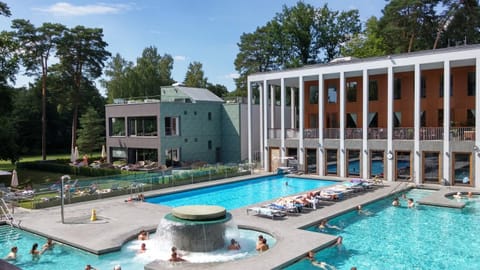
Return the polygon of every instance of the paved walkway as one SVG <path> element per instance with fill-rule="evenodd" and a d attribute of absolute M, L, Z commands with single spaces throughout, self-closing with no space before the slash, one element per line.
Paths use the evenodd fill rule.
<path fill-rule="evenodd" d="M 161 219 L 171 211 L 169 207 L 140 202 L 125 202 L 128 196 L 110 198 L 64 206 L 64 223 L 61 222 L 61 211 L 59 206 L 45 209 L 17 211 L 15 218 L 21 221 L 21 228 L 91 252 L 97 254 L 119 250 L 124 243 L 135 238 L 139 231 L 143 229 L 151 231 L 155 230 Z M 351 210 L 360 204 L 364 204 L 381 199 L 408 188 L 408 184 L 396 182 L 387 182 L 383 185 L 366 192 L 360 192 L 349 198 L 311 211 L 274 220 L 253 215 L 248 215 L 245 208 L 236 209 L 231 211 L 233 218 L 239 227 L 253 229 L 270 234 L 276 239 L 276 244 L 268 251 L 260 255 L 240 260 L 224 263 L 193 264 L 183 263 L 181 269 L 258 269 L 259 264 L 264 269 L 278 269 L 302 257 L 310 250 L 322 248 L 331 244 L 336 238 L 330 235 L 306 231 L 301 229 L 319 223 L 320 220 L 338 215 Z M 222 180 L 210 182 L 164 189 L 143 193 L 147 196 L 218 184 L 233 180 Z M 152 262 L 144 268 L 150 270 L 165 269 L 165 262 Z M 90 221 L 92 209 L 96 211 L 97 221 Z M 245 179 L 247 177 L 238 177 L 234 181 Z"/>

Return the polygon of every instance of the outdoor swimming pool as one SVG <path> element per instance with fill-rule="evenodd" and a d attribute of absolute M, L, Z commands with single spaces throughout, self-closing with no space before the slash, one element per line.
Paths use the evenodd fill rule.
<path fill-rule="evenodd" d="M 98 256 L 66 245 L 56 244 L 53 249 L 42 254 L 37 261 L 33 260 L 29 252 L 34 243 L 38 243 L 40 247 L 46 242 L 46 238 L 5 225 L 0 227 L 0 246 L 2 247 L 0 258 L 4 258 L 8 254 L 9 250 L 12 246 L 18 246 L 17 260 L 14 264 L 23 270 L 57 270 L 84 269 L 87 264 L 90 264 L 99 270 L 107 270 L 111 269 L 118 264 L 125 270 L 139 270 L 144 269 L 144 265 L 156 259 L 168 260 L 170 252 L 170 248 L 154 240 L 155 235 L 151 234 L 151 240 L 145 241 L 147 248 L 147 252 L 143 253 L 138 253 L 141 241 L 136 240 L 126 243 L 120 251 Z M 241 243 L 242 249 L 238 251 L 229 251 L 225 250 L 215 251 L 208 255 L 211 258 L 221 258 L 225 260 L 234 260 L 259 254 L 255 249 L 256 240 L 259 232 L 251 230 L 238 230 L 238 235 L 234 236 Z M 192 262 L 201 262 L 206 259 L 207 254 L 193 253 L 185 254 L 184 258 Z M 262 234 L 272 247 L 275 243 L 275 239 L 266 234 Z M 168 262 L 164 262 L 167 268 L 173 267 Z"/>
<path fill-rule="evenodd" d="M 225 207 L 228 211 L 234 209 L 273 199 L 327 186 L 337 183 L 333 181 L 310 179 L 304 178 L 290 177 L 282 175 L 274 175 L 276 176 L 261 177 L 249 180 L 186 191 L 153 197 L 146 199 L 147 202 L 152 203 L 175 207 L 191 204 L 217 205 Z"/>
<path fill-rule="evenodd" d="M 325 232 L 343 237 L 343 244 L 340 248 L 336 247 L 330 247 L 320 251 L 315 256 L 316 260 L 326 262 L 340 270 L 349 270 L 353 265 L 360 269 L 480 269 L 480 261 L 478 257 L 478 251 L 480 247 L 480 239 L 475 233 L 480 225 L 480 198 L 476 196 L 469 200 L 465 199 L 466 207 L 462 209 L 445 208 L 421 205 L 413 209 L 405 208 L 406 202 L 401 200 L 402 207 L 391 207 L 392 197 L 364 206 L 364 209 L 372 213 L 372 215 L 360 215 L 355 211 L 343 215 L 330 220 L 329 224 L 341 227 L 341 231 L 331 230 Z M 285 268 L 290 270 L 307 269 L 320 269 L 311 264 L 308 260 L 304 259 Z M 407 196 L 416 200 L 431 192 L 425 190 L 415 189 L 408 192 Z M 320 231 L 315 225 L 307 229 L 313 231 Z"/>

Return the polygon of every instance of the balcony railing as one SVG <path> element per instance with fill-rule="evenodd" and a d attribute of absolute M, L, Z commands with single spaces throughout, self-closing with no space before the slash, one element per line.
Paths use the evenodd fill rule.
<path fill-rule="evenodd" d="M 368 128 L 368 139 L 387 139 L 387 128 Z"/>
<path fill-rule="evenodd" d="M 326 128 L 324 129 L 324 133 L 323 135 L 325 139 L 338 139 L 339 137 L 339 128 Z"/>
<path fill-rule="evenodd" d="M 450 127 L 449 137 L 451 141 L 471 141 L 475 140 L 475 127 Z M 443 140 L 444 136 L 443 127 L 420 127 L 420 140 Z M 412 127 L 393 128 L 393 140 L 414 140 L 414 128 Z M 368 128 L 368 139 L 387 139 L 387 128 Z M 347 128 L 345 131 L 345 139 L 362 139 L 363 134 L 361 128 Z M 337 128 L 325 128 L 323 135 L 324 139 L 339 139 L 340 130 Z M 303 129 L 303 137 L 306 139 L 314 139 L 319 137 L 319 129 L 313 128 L 311 129 Z M 285 138 L 290 139 L 299 139 L 299 129 L 285 129 Z M 268 129 L 268 136 L 272 139 L 281 139 L 281 129 L 277 128 Z"/>
<path fill-rule="evenodd" d="M 318 138 L 319 136 L 319 130 L 317 129 L 304 129 L 304 130 L 303 134 L 304 138 Z"/>
<path fill-rule="evenodd" d="M 453 141 L 460 141 L 475 140 L 475 128 L 473 127 L 454 127 L 450 128 L 450 140 Z"/>
<path fill-rule="evenodd" d="M 363 131 L 363 129 L 361 128 L 346 128 L 345 131 L 345 139 L 362 139 Z"/>
<path fill-rule="evenodd" d="M 420 140 L 443 140 L 444 135 L 443 128 L 444 127 L 421 127 L 420 130 Z"/>
<path fill-rule="evenodd" d="M 394 128 L 393 131 L 393 136 L 392 136 L 394 140 L 413 140 L 414 136 L 414 128 L 410 127 L 401 127 L 397 128 Z"/>

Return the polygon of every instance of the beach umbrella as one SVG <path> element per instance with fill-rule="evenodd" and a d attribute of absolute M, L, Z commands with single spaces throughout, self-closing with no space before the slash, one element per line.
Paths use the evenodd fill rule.
<path fill-rule="evenodd" d="M 18 182 L 18 176 L 16 170 L 13 170 L 12 174 L 11 185 L 9 186 L 13 187 L 17 187 L 19 183 Z"/>
<path fill-rule="evenodd" d="M 101 155 L 102 159 L 105 159 L 107 155 L 106 152 L 106 150 L 105 145 L 102 145 Z"/>
<path fill-rule="evenodd" d="M 76 145 L 74 151 L 74 157 L 76 161 L 79 157 L 79 153 L 78 148 Z"/>

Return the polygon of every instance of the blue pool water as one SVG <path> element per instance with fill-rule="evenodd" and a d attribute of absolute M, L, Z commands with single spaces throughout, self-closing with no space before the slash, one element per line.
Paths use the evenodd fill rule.
<path fill-rule="evenodd" d="M 52 250 L 48 251 L 41 255 L 38 261 L 33 260 L 29 252 L 34 243 L 38 243 L 40 247 L 46 242 L 46 238 L 4 225 L 6 226 L 0 226 L 0 258 L 4 258 L 8 253 L 12 246 L 18 246 L 17 260 L 14 264 L 23 270 L 57 270 L 84 269 L 87 264 L 90 264 L 99 270 L 110 270 L 117 264 L 121 265 L 123 270 L 139 270 L 144 269 L 144 265 L 156 259 L 165 260 L 165 268 L 174 268 L 170 263 L 166 262 L 170 255 L 170 247 L 155 238 L 155 234 L 151 235 L 151 240 L 144 241 L 147 247 L 147 252 L 143 253 L 137 253 L 142 241 L 135 240 L 129 242 L 122 247 L 121 251 L 111 253 L 99 256 L 64 245 L 60 244 L 56 244 Z M 224 260 L 234 260 L 256 255 L 259 253 L 255 250 L 256 240 L 259 232 L 251 230 L 240 230 L 234 234 L 242 248 L 238 251 L 218 250 L 207 255 L 200 253 L 184 253 L 184 258 L 191 262 L 203 262 L 209 259 Z M 271 247 L 275 244 L 275 239 L 268 235 L 264 234 L 263 235 Z"/>
<path fill-rule="evenodd" d="M 480 260 L 477 252 L 480 247 L 480 238 L 476 236 L 480 223 L 480 200 L 478 196 L 469 200 L 465 199 L 467 206 L 463 209 L 454 209 L 420 205 L 413 209 L 405 208 L 406 202 L 401 200 L 402 207 L 391 207 L 392 197 L 363 207 L 373 215 L 360 215 L 355 211 L 340 216 L 329 221 L 329 223 L 344 228 L 340 231 L 332 230 L 325 233 L 343 236 L 343 244 L 340 248 L 336 247 L 330 247 L 320 251 L 315 256 L 316 260 L 326 262 L 340 270 L 349 270 L 353 265 L 360 269 L 423 269 L 480 269 Z M 305 269 L 319 269 L 304 259 L 284 269 L 294 270 Z M 430 192 L 428 191 L 415 189 L 407 193 L 407 197 L 411 197 L 417 200 Z M 312 227 L 307 230 L 319 231 L 318 227 Z"/>
<path fill-rule="evenodd" d="M 175 207 L 191 204 L 220 205 L 230 210 L 269 200 L 331 185 L 337 182 L 322 180 L 315 180 L 303 178 L 289 177 L 282 175 L 276 175 L 274 176 L 262 177 L 250 180 L 243 181 L 210 187 L 175 193 L 155 197 L 147 198 L 146 201 L 152 203 Z"/>

